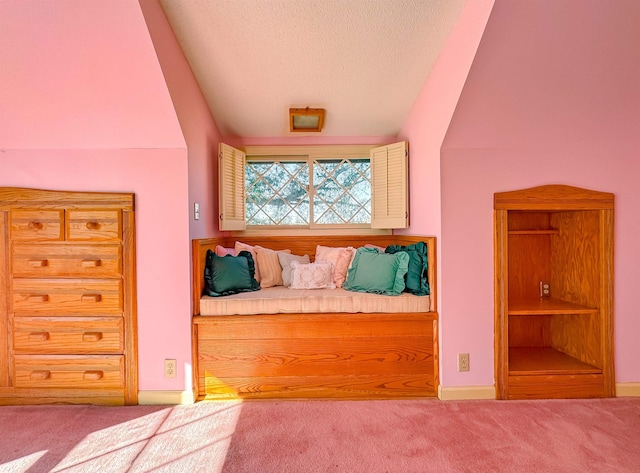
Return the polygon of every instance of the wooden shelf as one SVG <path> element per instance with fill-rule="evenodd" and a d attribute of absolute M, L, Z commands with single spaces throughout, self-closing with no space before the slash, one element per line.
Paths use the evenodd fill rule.
<path fill-rule="evenodd" d="M 601 374 L 602 370 L 594 366 L 588 364 L 550 347 L 523 348 L 519 347 L 509 347 L 509 375 L 545 375 L 568 374 Z"/>
<path fill-rule="evenodd" d="M 510 235 L 557 235 L 560 231 L 557 229 L 528 229 L 526 230 L 509 230 L 508 233 Z"/>
<path fill-rule="evenodd" d="M 540 315 L 571 314 L 593 314 L 599 311 L 597 308 L 593 308 L 576 304 L 560 299 L 550 297 L 548 298 L 539 298 L 526 300 L 510 301 L 508 308 L 508 315 L 529 315 L 533 316 Z"/>

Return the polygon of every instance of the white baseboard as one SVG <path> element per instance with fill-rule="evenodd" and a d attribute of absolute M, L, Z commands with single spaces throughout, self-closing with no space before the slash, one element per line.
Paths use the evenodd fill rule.
<path fill-rule="evenodd" d="M 193 392 L 189 391 L 139 391 L 138 396 L 138 405 L 166 405 L 189 404 L 194 404 L 194 399 Z"/>
<path fill-rule="evenodd" d="M 479 386 L 457 387 L 453 387 L 439 386 L 438 393 L 438 398 L 441 400 L 491 400 L 496 399 L 496 395 L 495 386 Z"/>
<path fill-rule="evenodd" d="M 616 383 L 616 397 L 640 397 L 640 383 L 634 382 L 636 383 Z"/>

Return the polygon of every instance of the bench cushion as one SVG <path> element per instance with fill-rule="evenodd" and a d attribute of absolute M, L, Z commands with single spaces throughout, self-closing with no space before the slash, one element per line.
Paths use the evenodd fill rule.
<path fill-rule="evenodd" d="M 363 313 L 400 313 L 429 312 L 430 308 L 429 296 L 418 296 L 406 293 L 396 296 L 389 296 L 371 293 L 352 292 L 340 288 L 332 289 L 318 289 L 300 290 L 279 286 L 259 290 L 255 292 L 238 294 L 222 297 L 215 297 L 203 296 L 200 302 L 200 315 L 243 315 L 289 313 L 322 313 L 326 312 Z"/>

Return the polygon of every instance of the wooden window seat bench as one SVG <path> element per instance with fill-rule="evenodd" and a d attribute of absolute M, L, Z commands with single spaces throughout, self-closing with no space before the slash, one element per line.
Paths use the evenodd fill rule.
<path fill-rule="evenodd" d="M 193 239 L 193 334 L 194 392 L 196 400 L 253 399 L 384 399 L 436 397 L 438 387 L 438 315 L 436 309 L 436 237 L 395 235 L 310 237 L 252 236 Z M 406 294 L 400 296 L 362 295 L 389 299 L 389 304 L 381 305 L 369 299 L 361 306 L 368 312 L 288 312 L 286 301 L 282 300 L 282 313 L 266 313 L 235 315 L 201 315 L 201 301 L 209 296 L 203 296 L 205 264 L 207 249 L 215 250 L 216 246 L 233 247 L 236 239 L 251 246 L 258 245 L 275 250 L 290 249 L 293 254 L 314 256 L 317 244 L 333 247 L 351 246 L 356 248 L 369 244 L 385 247 L 389 245 L 409 245 L 423 241 L 428 246 L 428 278 L 431 291 L 429 297 Z M 247 298 L 249 294 L 264 297 L 270 289 L 298 291 L 280 287 L 239 294 Z M 406 301 L 400 312 L 393 310 L 394 300 L 417 298 L 423 301 Z M 308 291 L 335 291 L 336 296 L 349 292 L 342 289 Z"/>

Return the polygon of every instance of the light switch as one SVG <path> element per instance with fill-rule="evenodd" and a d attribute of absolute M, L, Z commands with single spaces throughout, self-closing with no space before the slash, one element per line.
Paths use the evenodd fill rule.
<path fill-rule="evenodd" d="M 199 203 L 195 202 L 194 205 L 194 220 L 199 220 L 199 212 L 200 210 Z"/>

